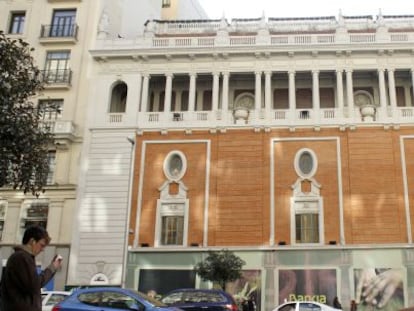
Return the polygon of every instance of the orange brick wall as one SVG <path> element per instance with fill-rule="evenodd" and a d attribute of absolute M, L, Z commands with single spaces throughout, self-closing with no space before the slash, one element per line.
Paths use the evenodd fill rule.
<path fill-rule="evenodd" d="M 137 201 L 141 157 L 145 156 L 144 182 L 139 232 L 139 242 L 154 245 L 156 205 L 159 194 L 158 189 L 166 179 L 163 173 L 163 161 L 171 150 L 180 150 L 187 156 L 188 166 L 183 182 L 188 188 L 190 218 L 188 243 L 202 244 L 203 236 L 207 146 L 206 142 L 183 143 L 179 140 L 209 140 L 211 145 L 208 235 L 208 245 L 221 246 L 250 246 L 269 245 L 270 229 L 270 153 L 274 154 L 274 160 L 275 242 L 285 241 L 290 245 L 290 199 L 292 195 L 292 186 L 298 177 L 294 169 L 294 156 L 300 148 L 311 148 L 318 158 L 318 168 L 315 178 L 321 186 L 324 210 L 325 242 L 332 240 L 339 241 L 340 232 L 339 223 L 340 216 L 339 205 L 337 142 L 339 138 L 343 202 L 345 240 L 347 244 L 392 243 L 403 243 L 407 241 L 400 147 L 400 136 L 412 134 L 410 129 L 388 130 L 377 127 L 352 130 L 324 129 L 318 131 L 303 129 L 290 132 L 285 129 L 274 129 L 269 132 L 248 129 L 228 130 L 224 132 L 194 131 L 189 135 L 182 132 L 170 132 L 165 135 L 154 132 L 145 133 L 137 137 L 131 219 L 131 229 L 136 227 Z M 414 187 L 414 160 L 410 156 L 414 151 L 414 139 L 406 141 L 408 186 Z M 142 142 L 155 140 L 159 142 L 148 144 L 144 156 L 142 152 Z M 410 205 L 414 203 L 411 194 Z M 131 234 L 130 243 L 135 238 Z"/>

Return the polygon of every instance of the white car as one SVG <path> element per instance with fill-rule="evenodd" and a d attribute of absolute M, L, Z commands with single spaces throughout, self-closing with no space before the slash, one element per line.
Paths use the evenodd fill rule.
<path fill-rule="evenodd" d="M 63 291 L 42 291 L 41 296 L 42 294 L 42 311 L 51 311 L 54 305 L 58 303 L 64 299 L 71 294 L 71 292 Z"/>
<path fill-rule="evenodd" d="M 291 302 L 286 302 L 273 309 L 273 311 L 341 311 L 341 309 L 336 309 L 330 306 L 326 305 L 322 303 L 310 301 L 289 301 Z"/>

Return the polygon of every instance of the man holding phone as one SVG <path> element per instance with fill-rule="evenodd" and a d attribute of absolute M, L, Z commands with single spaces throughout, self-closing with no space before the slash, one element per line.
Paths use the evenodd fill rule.
<path fill-rule="evenodd" d="M 7 265 L 2 277 L 0 290 L 1 294 L 1 311 L 41 311 L 41 289 L 54 275 L 61 266 L 62 257 L 57 254 L 47 268 L 38 274 L 36 268 L 35 257 L 44 250 L 45 247 L 49 244 L 51 239 L 48 233 L 43 227 L 37 226 L 31 226 L 25 230 L 22 241 L 22 245 L 14 247 L 15 251 L 7 261 Z"/>

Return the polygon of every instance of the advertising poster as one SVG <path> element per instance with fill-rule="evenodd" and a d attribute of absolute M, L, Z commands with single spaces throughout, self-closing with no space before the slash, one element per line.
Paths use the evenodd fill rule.
<path fill-rule="evenodd" d="M 384 269 L 380 268 L 368 268 L 364 269 L 354 269 L 355 300 L 358 306 L 358 311 L 371 310 L 393 311 L 402 309 L 404 306 L 404 288 L 403 283 L 404 271 L 401 269 L 388 268 Z"/>
<path fill-rule="evenodd" d="M 229 282 L 226 286 L 226 291 L 232 294 L 239 306 L 239 311 L 252 311 L 261 309 L 261 270 L 243 270 L 241 278 L 233 282 Z"/>
<path fill-rule="evenodd" d="M 313 301 L 320 302 L 325 304 L 332 305 L 334 298 L 338 296 L 337 289 L 337 273 L 336 269 L 281 269 L 278 274 L 279 276 L 279 303 L 283 303 L 285 301 Z"/>

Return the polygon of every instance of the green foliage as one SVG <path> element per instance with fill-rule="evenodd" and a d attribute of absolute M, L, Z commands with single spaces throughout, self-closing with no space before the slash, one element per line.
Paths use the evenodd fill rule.
<path fill-rule="evenodd" d="M 40 126 L 40 116 L 38 108 L 28 99 L 43 88 L 43 84 L 40 79 L 40 71 L 35 65 L 31 54 L 32 50 L 27 43 L 22 40 L 13 40 L 7 37 L 0 30 L 0 150 L 1 154 L 0 161 L 0 187 L 11 186 L 15 189 L 21 189 L 25 193 L 30 192 L 35 195 L 42 191 L 47 180 L 48 168 L 47 152 L 49 144 L 53 143 L 53 136 L 48 129 Z"/>
<path fill-rule="evenodd" d="M 197 263 L 194 268 L 195 272 L 205 281 L 210 281 L 215 282 L 219 284 L 224 291 L 227 282 L 235 281 L 241 277 L 241 271 L 244 264 L 245 266 L 245 261 L 244 261 L 232 252 L 228 250 L 222 250 L 220 251 L 210 251 L 204 261 Z"/>

